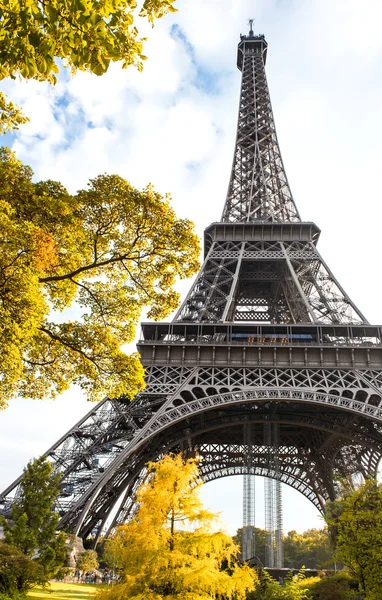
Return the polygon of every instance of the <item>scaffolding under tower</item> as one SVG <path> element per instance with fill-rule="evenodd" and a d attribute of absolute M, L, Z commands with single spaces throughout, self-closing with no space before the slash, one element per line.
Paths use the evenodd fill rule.
<path fill-rule="evenodd" d="M 265 479 L 265 528 L 267 532 L 266 538 L 265 557 L 265 567 L 271 567 L 282 568 L 283 564 L 282 517 L 282 494 L 281 483 L 279 479 L 279 425 L 276 423 L 268 423 L 264 425 L 264 442 L 267 452 L 267 467 L 272 476 Z"/>
<path fill-rule="evenodd" d="M 255 533 L 254 529 L 255 525 L 255 476 L 251 473 L 253 465 L 253 436 L 251 424 L 245 424 L 243 428 L 244 440 L 244 444 L 247 449 L 247 472 L 243 478 L 243 518 L 242 541 L 242 559 L 246 561 L 254 557 L 256 548 L 255 545 Z"/>

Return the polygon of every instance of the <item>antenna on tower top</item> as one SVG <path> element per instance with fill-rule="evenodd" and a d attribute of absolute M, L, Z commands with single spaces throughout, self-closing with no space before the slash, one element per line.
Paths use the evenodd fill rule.
<path fill-rule="evenodd" d="M 254 35 L 253 28 L 253 26 L 254 18 L 250 18 L 249 20 L 248 18 L 248 22 L 250 27 L 249 35 L 252 36 Z"/>

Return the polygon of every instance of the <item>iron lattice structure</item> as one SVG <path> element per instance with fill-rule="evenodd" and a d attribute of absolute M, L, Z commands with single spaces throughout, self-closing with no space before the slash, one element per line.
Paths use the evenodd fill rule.
<path fill-rule="evenodd" d="M 60 527 L 83 537 L 99 536 L 107 525 L 108 531 L 127 520 L 134 510 L 134 492 L 146 475 L 145 464 L 168 451 L 198 453 L 201 458 L 200 474 L 205 481 L 236 474 L 262 475 L 287 484 L 301 492 L 322 512 L 327 500 L 336 498 L 339 477 L 375 475 L 382 451 L 382 327 L 370 325 L 340 285 L 316 249 L 320 231 L 314 223 L 301 221 L 290 191 L 279 150 L 265 73 L 267 44 L 263 36 L 242 36 L 238 48 L 238 67 L 242 74 L 240 105 L 233 166 L 222 220 L 205 229 L 205 258 L 199 274 L 172 323 L 143 323 L 138 347 L 146 372 L 147 388 L 130 403 L 123 398 L 102 400 L 46 453 L 62 477 L 57 509 L 61 516 Z M 18 479 L 1 494 L 3 514 L 7 512 L 17 496 Z M 268 435 L 268 431 L 277 431 L 277 457 Z M 277 504 L 277 484 L 269 491 Z M 275 536 L 281 523 L 270 525 Z"/>
<path fill-rule="evenodd" d="M 282 521 L 282 498 L 281 483 L 279 477 L 279 423 L 268 423 L 264 425 L 264 444 L 267 449 L 268 455 L 267 465 L 273 470 L 272 477 L 265 478 L 265 527 L 267 534 L 265 549 L 265 554 L 266 566 L 280 568 L 284 567 L 283 560 Z"/>
<path fill-rule="evenodd" d="M 247 449 L 247 472 L 243 478 L 243 516 L 242 539 L 242 560 L 247 561 L 253 559 L 256 555 L 256 549 L 254 529 L 256 523 L 255 518 L 256 514 L 255 505 L 256 495 L 255 476 L 251 474 L 253 463 L 253 452 L 255 440 L 253 438 L 252 423 L 247 423 L 243 428 L 244 444 Z"/>

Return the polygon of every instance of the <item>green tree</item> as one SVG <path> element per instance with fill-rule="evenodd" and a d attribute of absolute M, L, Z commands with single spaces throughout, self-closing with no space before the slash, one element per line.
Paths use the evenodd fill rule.
<path fill-rule="evenodd" d="M 247 591 L 253 589 L 257 574 L 247 566 L 240 566 L 235 559 L 238 548 L 229 536 L 221 532 L 211 531 L 216 517 L 204 509 L 198 495 L 200 486 L 196 461 L 192 459 L 184 461 L 180 455 L 166 457 L 157 463 L 148 463 L 149 479 L 139 490 L 137 496 L 139 507 L 137 514 L 132 521 L 118 529 L 114 537 L 105 545 L 109 563 L 119 568 L 123 576 L 123 582 L 109 590 L 100 592 L 97 600 L 165 600 L 245 599 Z"/>
<path fill-rule="evenodd" d="M 347 566 L 350 571 L 359 582 L 361 591 L 365 593 L 366 600 L 377 600 L 381 597 L 382 581 L 382 487 L 374 480 L 367 480 L 365 484 L 353 490 L 346 486 L 342 499 L 328 505 L 326 519 L 333 536 L 336 558 Z"/>
<path fill-rule="evenodd" d="M 303 566 L 307 568 L 318 569 L 328 566 L 333 563 L 333 551 L 331 547 L 329 534 L 327 528 L 321 529 L 309 529 L 302 533 L 298 533 L 293 530 L 287 533 L 283 538 L 284 561 L 285 567 L 297 569 Z M 261 564 L 265 565 L 265 547 L 267 538 L 267 534 L 266 530 L 255 527 L 255 552 Z M 242 539 L 242 528 L 239 528 L 234 539 L 241 549 Z"/>
<path fill-rule="evenodd" d="M 15 395 L 34 398 L 54 397 L 74 383 L 80 386 L 93 401 L 107 395 L 132 397 L 143 388 L 143 371 L 138 354 L 127 355 L 122 346 L 133 341 L 143 306 L 149 306 L 148 318 L 162 319 L 178 306 L 179 296 L 172 288 L 176 279 L 191 276 L 198 268 L 199 243 L 190 221 L 177 218 L 170 204 L 170 198 L 156 193 L 151 185 L 139 192 L 118 175 L 102 175 L 90 181 L 88 188 L 71 196 L 60 183 L 51 181 L 32 183 L 32 169 L 22 164 L 8 149 L 0 149 L 0 344 L 3 352 L 0 370 L 0 406 Z M 73 308 L 83 315 L 75 320 Z"/>
<path fill-rule="evenodd" d="M 28 557 L 16 547 L 0 541 L 0 600 L 4 596 L 8 598 L 12 598 L 27 591 L 29 589 L 37 584 L 44 584 L 46 581 L 42 567 L 34 560 Z"/>
<path fill-rule="evenodd" d="M 304 566 L 307 568 L 318 569 L 328 566 L 333 563 L 333 553 L 330 543 L 330 537 L 327 528 L 321 529 L 310 529 L 300 534 L 293 530 L 289 532 L 283 539 L 284 557 L 285 566 L 291 568 L 300 568 Z"/>
<path fill-rule="evenodd" d="M 281 587 L 279 583 L 275 581 L 267 571 L 260 569 L 258 572 L 259 581 L 258 581 L 254 591 L 249 592 L 247 596 L 247 600 L 280 600 L 281 596 Z"/>
<path fill-rule="evenodd" d="M 67 558 L 66 533 L 56 533 L 56 528 L 59 518 L 58 514 L 53 511 L 53 504 L 59 493 L 59 475 L 52 474 L 52 468 L 49 462 L 44 458 L 38 458 L 30 462 L 24 470 L 20 486 L 19 497 L 12 507 L 12 516 L 11 521 L 2 518 L 5 542 L 19 551 L 28 559 L 32 559 L 36 566 L 36 576 L 47 581 L 54 576 L 58 576 Z M 25 566 L 29 569 L 30 562 Z"/>
<path fill-rule="evenodd" d="M 17 76 L 55 83 L 59 68 L 56 59 L 62 59 L 64 65 L 69 67 L 74 74 L 78 69 L 100 75 L 106 72 L 111 62 L 120 61 L 123 68 L 133 64 L 141 70 L 143 62 L 146 58 L 143 54 L 143 42 L 145 38 L 141 38 L 135 24 L 136 16 L 144 17 L 153 25 L 155 20 L 170 12 L 174 12 L 173 0 L 146 0 L 138 13 L 136 0 L 48 0 L 0 0 L 0 80 L 9 77 L 13 78 Z M 3 94 L 0 98 L 0 131 L 22 123 L 25 118 L 19 113 L 12 117 L 2 103 L 8 104 Z"/>
<path fill-rule="evenodd" d="M 99 564 L 97 552 L 93 550 L 87 550 L 80 554 L 76 561 L 78 569 L 84 572 L 88 572 L 98 568 Z"/>
<path fill-rule="evenodd" d="M 259 560 L 262 565 L 265 565 L 265 548 L 267 537 L 268 536 L 267 531 L 257 527 L 253 527 L 255 539 L 255 555 Z M 240 554 L 242 551 L 242 528 L 238 528 L 236 534 L 233 538 L 234 542 L 238 545 L 240 549 Z"/>
<path fill-rule="evenodd" d="M 303 568 L 294 576 L 291 571 L 286 577 L 281 587 L 281 591 L 280 600 L 311 600 L 311 593 L 310 591 L 312 586 L 318 583 L 319 579 L 318 577 L 314 577 L 306 578 L 304 568 Z"/>
<path fill-rule="evenodd" d="M 355 600 L 359 599 L 359 595 L 357 593 L 358 584 L 350 577 L 348 572 L 342 571 L 333 575 L 324 577 L 310 587 L 310 592 L 312 600 Z"/>

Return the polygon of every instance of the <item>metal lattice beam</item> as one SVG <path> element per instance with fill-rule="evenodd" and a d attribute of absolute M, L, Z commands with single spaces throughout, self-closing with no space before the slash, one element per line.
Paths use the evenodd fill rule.
<path fill-rule="evenodd" d="M 265 72 L 265 57 L 267 45 L 263 36 L 243 36 L 239 48 L 240 69 L 242 70 L 242 78 L 236 141 L 233 164 L 226 202 L 223 210 L 222 221 L 237 222 L 267 219 L 274 221 L 299 221 L 300 218 L 291 193 L 284 168 L 278 143 L 268 87 Z"/>

